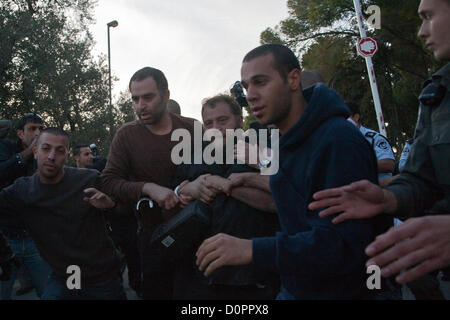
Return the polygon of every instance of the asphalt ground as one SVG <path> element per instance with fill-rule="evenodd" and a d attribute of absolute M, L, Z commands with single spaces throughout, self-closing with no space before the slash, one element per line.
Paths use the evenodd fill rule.
<path fill-rule="evenodd" d="M 124 287 L 128 300 L 141 300 L 131 288 L 129 287 L 127 270 L 126 268 L 123 277 L 124 283 Z M 450 300 L 450 281 L 442 281 L 442 272 L 437 276 L 440 281 L 440 287 L 446 300 Z M 38 300 L 35 290 L 33 290 L 25 295 L 17 296 L 13 296 L 13 300 Z M 403 300 L 416 300 L 414 296 L 410 290 L 405 284 L 402 288 Z M 14 288 L 14 293 L 19 288 L 19 284 L 17 281 Z"/>

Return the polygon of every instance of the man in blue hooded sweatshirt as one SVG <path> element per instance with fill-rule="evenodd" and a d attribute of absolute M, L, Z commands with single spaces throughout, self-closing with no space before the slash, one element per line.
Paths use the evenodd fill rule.
<path fill-rule="evenodd" d="M 261 124 L 275 124 L 282 134 L 279 145 L 279 171 L 270 178 L 270 186 L 279 216 L 281 231 L 274 237 L 246 239 L 240 239 L 224 234 L 219 234 L 205 240 L 197 251 L 197 265 L 207 275 L 219 267 L 229 265 L 253 264 L 257 270 L 274 271 L 279 272 L 282 286 L 277 299 L 368 299 L 376 295 L 381 290 L 368 290 L 367 285 L 368 276 L 365 266 L 366 256 L 363 249 L 378 235 L 392 226 L 392 219 L 386 218 L 347 221 L 343 224 L 335 225 L 328 219 L 321 219 L 316 211 L 309 210 L 308 205 L 316 191 L 335 186 L 341 186 L 363 178 L 377 183 L 377 163 L 370 146 L 365 139 L 351 123 L 346 120 L 350 113 L 348 108 L 335 92 L 321 83 L 301 91 L 301 72 L 298 60 L 290 49 L 281 45 L 267 44 L 250 51 L 243 60 L 241 71 L 242 84 L 247 91 L 247 99 L 254 115 Z M 381 289 L 388 291 L 387 283 L 383 283 Z"/>

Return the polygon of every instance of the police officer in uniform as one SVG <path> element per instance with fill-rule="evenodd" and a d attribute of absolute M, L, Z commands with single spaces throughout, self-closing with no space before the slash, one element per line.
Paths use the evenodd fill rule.
<path fill-rule="evenodd" d="M 360 123 L 360 109 L 358 104 L 354 102 L 345 102 L 351 111 L 351 116 L 347 119 L 358 127 L 360 131 L 372 147 L 375 153 L 377 159 L 378 165 L 378 180 L 391 177 L 394 171 L 395 165 L 395 157 L 393 153 L 392 148 L 387 138 L 382 135 L 376 131 L 365 127 Z"/>

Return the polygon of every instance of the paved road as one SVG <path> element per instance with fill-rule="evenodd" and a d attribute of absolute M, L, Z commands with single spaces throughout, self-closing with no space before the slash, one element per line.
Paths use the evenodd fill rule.
<path fill-rule="evenodd" d="M 129 300 L 141 300 L 129 286 L 128 283 L 128 279 L 127 270 L 125 270 L 124 279 L 124 288 L 126 293 Z M 446 299 L 450 301 L 450 281 L 444 281 L 440 280 L 441 289 Z M 16 300 L 38 300 L 37 296 L 34 290 L 33 291 L 25 295 L 18 297 L 12 297 Z M 403 286 L 403 300 L 415 300 L 414 296 L 409 289 L 405 286 Z M 438 276 L 441 280 L 442 273 Z M 19 285 L 16 283 L 16 287 Z"/>
<path fill-rule="evenodd" d="M 128 300 L 141 300 L 136 294 L 129 286 L 128 281 L 128 277 L 127 268 L 124 273 L 124 287 Z M 13 296 L 14 301 L 15 300 L 38 300 L 35 290 L 32 291 L 24 295 L 16 297 L 17 296 Z M 14 288 L 14 293 L 19 286 L 19 283 L 16 281 Z"/>

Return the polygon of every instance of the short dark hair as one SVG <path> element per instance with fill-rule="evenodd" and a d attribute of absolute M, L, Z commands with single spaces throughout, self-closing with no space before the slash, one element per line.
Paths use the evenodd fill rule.
<path fill-rule="evenodd" d="M 226 103 L 229 107 L 232 114 L 236 116 L 242 116 L 242 109 L 234 98 L 228 95 L 224 94 L 219 94 L 213 97 L 204 99 L 202 102 L 202 107 L 201 112 L 203 116 L 203 111 L 205 107 L 209 107 L 214 108 L 217 103 L 222 102 Z"/>
<path fill-rule="evenodd" d="M 172 99 L 169 99 L 167 103 L 167 109 L 171 112 L 176 114 L 181 115 L 181 110 L 180 105 L 177 103 L 178 102 Z"/>
<path fill-rule="evenodd" d="M 16 130 L 24 130 L 25 125 L 28 123 L 36 123 L 43 124 L 43 119 L 39 114 L 33 113 L 27 113 L 17 122 L 16 126 Z"/>
<path fill-rule="evenodd" d="M 301 70 L 300 65 L 298 59 L 292 51 L 292 50 L 285 46 L 280 44 L 264 44 L 254 49 L 247 53 L 242 62 L 247 62 L 255 58 L 266 55 L 271 54 L 274 58 L 274 66 L 284 80 L 287 80 L 288 73 L 295 69 Z"/>
<path fill-rule="evenodd" d="M 344 103 L 349 107 L 349 108 L 351 112 L 351 116 L 357 114 L 361 115 L 360 111 L 360 107 L 359 104 L 353 101 L 348 101 Z"/>
<path fill-rule="evenodd" d="M 62 136 L 66 138 L 66 147 L 69 148 L 69 137 L 67 133 L 62 129 L 55 127 L 49 127 L 41 131 L 40 132 L 37 139 L 37 146 L 39 143 L 39 141 L 41 137 L 44 133 L 50 134 L 58 136 Z"/>
<path fill-rule="evenodd" d="M 79 155 L 81 148 L 86 148 L 84 147 L 90 148 L 89 145 L 85 144 L 80 144 L 73 147 L 73 156 L 75 156 Z"/>
<path fill-rule="evenodd" d="M 166 78 L 163 72 L 155 68 L 149 67 L 145 67 L 135 72 L 131 78 L 129 84 L 129 89 L 131 93 L 131 83 L 134 81 L 141 81 L 145 79 L 150 77 L 151 78 L 156 82 L 157 88 L 161 96 L 164 96 L 166 92 L 168 89 L 168 83 Z"/>

